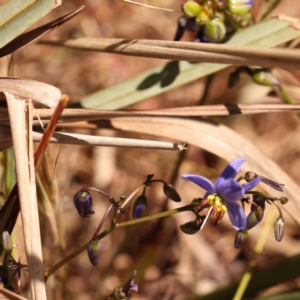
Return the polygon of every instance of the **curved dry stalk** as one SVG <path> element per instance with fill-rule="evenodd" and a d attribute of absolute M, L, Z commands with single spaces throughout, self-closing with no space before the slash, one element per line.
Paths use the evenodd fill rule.
<path fill-rule="evenodd" d="M 55 46 L 61 46 L 79 50 L 95 51 L 142 57 L 165 59 L 182 61 L 197 62 L 219 63 L 224 64 L 271 67 L 279 67 L 291 69 L 300 69 L 300 58 L 298 51 L 290 49 L 263 49 L 256 47 L 229 45 L 210 44 L 204 45 L 199 43 L 185 42 L 179 42 L 152 40 L 153 41 L 143 40 L 107 39 L 93 38 L 79 38 L 65 41 L 40 41 L 39 43 Z"/>

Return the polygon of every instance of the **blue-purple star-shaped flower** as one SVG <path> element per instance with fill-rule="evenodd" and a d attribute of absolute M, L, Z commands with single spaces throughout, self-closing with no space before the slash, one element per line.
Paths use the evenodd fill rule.
<path fill-rule="evenodd" d="M 237 202 L 243 198 L 245 193 L 255 187 L 261 180 L 261 176 L 257 176 L 254 180 L 244 184 L 241 184 L 234 179 L 241 167 L 245 160 L 244 158 L 237 158 L 229 163 L 218 178 L 214 186 L 207 178 L 197 175 L 187 174 L 183 174 L 182 177 L 183 179 L 188 180 L 196 184 L 206 190 L 206 194 L 204 195 L 203 199 L 205 199 L 211 195 L 218 195 L 221 199 L 221 205 L 226 207 L 230 220 L 234 228 L 241 230 L 245 229 L 247 220 L 245 213 L 242 208 Z"/>

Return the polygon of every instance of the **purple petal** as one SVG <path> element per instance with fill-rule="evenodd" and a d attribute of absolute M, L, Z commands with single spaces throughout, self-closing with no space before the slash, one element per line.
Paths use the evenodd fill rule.
<path fill-rule="evenodd" d="M 252 189 L 253 188 L 261 181 L 262 177 L 260 176 L 257 177 L 253 180 L 247 183 L 243 184 L 243 187 L 245 191 L 246 192 Z"/>
<path fill-rule="evenodd" d="M 220 182 L 218 186 L 216 186 L 217 192 L 225 201 L 231 202 L 235 202 L 240 199 L 243 198 L 244 194 L 244 190 L 243 186 L 238 183 L 238 182 L 231 178 L 231 179 L 224 180 L 220 180 Z"/>
<path fill-rule="evenodd" d="M 224 180 L 231 178 L 234 178 L 240 169 L 242 165 L 246 160 L 243 158 L 237 158 L 229 163 L 223 171 L 219 177 L 216 182 L 216 186 L 218 186 L 220 180 L 221 182 L 222 178 Z"/>
<path fill-rule="evenodd" d="M 231 222 L 234 228 L 238 230 L 243 230 L 246 226 L 246 216 L 241 206 L 240 206 L 236 203 L 231 202 L 227 202 L 226 205 L 227 207 L 227 211 Z"/>
<path fill-rule="evenodd" d="M 197 175 L 187 174 L 183 174 L 181 177 L 186 180 L 190 181 L 196 184 L 204 189 L 209 193 L 211 194 L 216 193 L 216 191 L 215 187 L 209 180 L 204 177 Z"/>

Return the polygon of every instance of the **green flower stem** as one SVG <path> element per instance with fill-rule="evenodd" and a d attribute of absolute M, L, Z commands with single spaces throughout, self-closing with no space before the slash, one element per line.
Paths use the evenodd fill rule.
<path fill-rule="evenodd" d="M 45 280 L 47 280 L 51 274 L 52 274 L 67 263 L 77 256 L 82 252 L 85 251 L 90 241 L 87 242 L 76 249 L 71 253 L 63 259 L 54 265 L 47 271 L 45 271 L 44 276 L 45 276 Z M 113 231 L 115 228 L 111 226 L 108 228 L 100 234 L 99 233 L 98 238 L 99 240 L 103 238 Z"/>
<path fill-rule="evenodd" d="M 193 204 L 185 206 L 176 209 L 167 211 L 153 215 L 137 219 L 124 222 L 120 223 L 118 223 L 114 226 L 117 228 L 129 226 L 157 219 L 165 217 L 178 213 L 185 211 L 189 211 L 197 207 L 199 205 L 197 204 Z"/>
<path fill-rule="evenodd" d="M 100 240 L 117 228 L 123 227 L 130 226 L 141 223 L 169 216 L 178 213 L 192 210 L 198 206 L 198 204 L 191 204 L 176 209 L 167 211 L 153 215 L 134 220 L 131 220 L 126 222 L 118 223 L 113 226 L 111 226 L 97 236 L 98 240 Z M 45 271 L 44 275 L 46 281 L 49 277 L 49 276 L 77 256 L 82 252 L 86 250 L 87 246 L 90 241 L 87 242 L 76 249 L 71 253 L 63 259 L 54 265 L 47 271 Z"/>

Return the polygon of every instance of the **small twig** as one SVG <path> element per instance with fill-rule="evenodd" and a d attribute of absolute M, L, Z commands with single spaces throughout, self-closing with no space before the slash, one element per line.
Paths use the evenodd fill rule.
<path fill-rule="evenodd" d="M 52 143 L 79 145 L 107 146 L 110 147 L 126 147 L 145 148 L 150 149 L 173 150 L 182 150 L 186 149 L 184 146 L 177 143 L 165 142 L 154 141 L 148 140 L 143 140 L 123 138 L 119 138 L 99 136 L 78 134 L 69 133 L 55 132 L 52 136 L 48 142 Z M 37 142 L 41 140 L 43 134 L 38 132 L 34 132 L 33 135 L 34 141 Z"/>

